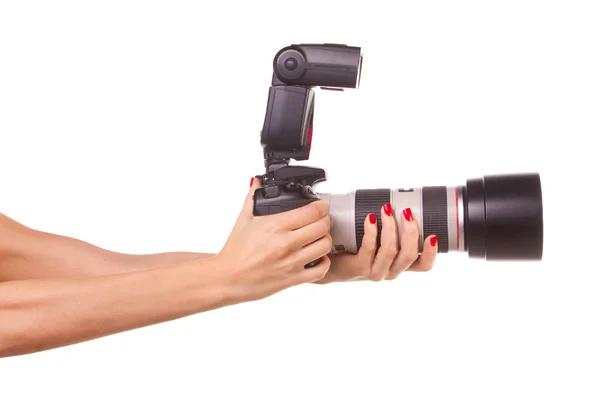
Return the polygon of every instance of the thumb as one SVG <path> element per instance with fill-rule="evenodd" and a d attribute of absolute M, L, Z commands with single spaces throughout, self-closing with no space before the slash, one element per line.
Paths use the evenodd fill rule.
<path fill-rule="evenodd" d="M 239 218 L 248 219 L 252 219 L 253 217 L 254 200 L 253 198 L 255 190 L 261 187 L 260 181 L 256 177 L 252 177 L 249 191 L 247 195 Z"/>

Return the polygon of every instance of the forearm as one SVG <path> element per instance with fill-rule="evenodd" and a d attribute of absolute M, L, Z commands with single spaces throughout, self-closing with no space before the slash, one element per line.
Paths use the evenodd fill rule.
<path fill-rule="evenodd" d="M 216 259 L 212 258 L 169 267 L 123 274 L 76 279 L 48 279 L 0 283 L 0 356 L 10 356 L 34 352 L 67 345 L 170 320 L 229 305 L 235 302 L 225 277 L 220 275 Z"/>
<path fill-rule="evenodd" d="M 4 281 L 47 278 L 79 278 L 122 273 L 159 268 L 192 260 L 206 258 L 214 254 L 190 252 L 173 252 L 141 255 L 120 253 L 104 249 L 81 240 L 54 234 L 38 231 L 24 226 L 0 214 L 0 275 L 0 282 Z"/>
<path fill-rule="evenodd" d="M 181 252 L 180 252 L 164 252 L 166 253 L 146 254 L 141 255 L 127 254 L 123 255 L 125 260 L 124 265 L 120 267 L 121 270 L 125 269 L 128 271 L 138 271 L 159 268 L 177 263 L 181 263 L 196 260 L 209 258 L 215 255 L 214 253 Z"/>

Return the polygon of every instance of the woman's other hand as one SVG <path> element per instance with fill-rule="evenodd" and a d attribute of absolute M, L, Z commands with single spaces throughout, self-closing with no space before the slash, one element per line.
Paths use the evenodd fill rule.
<path fill-rule="evenodd" d="M 437 255 L 437 238 L 434 234 L 425 238 L 422 253 L 419 255 L 419 229 L 410 209 L 401 210 L 402 237 L 398 240 L 398 229 L 395 216 L 390 204 L 385 204 L 381 210 L 382 225 L 381 244 L 377 249 L 377 222 L 375 214 L 369 214 L 364 221 L 364 235 L 361 247 L 356 255 L 345 253 L 331 255 L 331 266 L 326 276 L 316 283 L 324 283 L 366 280 L 374 281 L 389 280 L 395 280 L 403 271 L 428 271 L 432 269 Z"/>

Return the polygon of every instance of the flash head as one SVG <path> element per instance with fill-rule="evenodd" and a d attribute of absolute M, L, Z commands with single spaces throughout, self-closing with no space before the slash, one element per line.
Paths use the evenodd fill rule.
<path fill-rule="evenodd" d="M 326 89 L 332 89 L 359 88 L 362 64 L 361 48 L 340 44 L 297 44 L 282 48 L 276 55 L 273 62 L 273 85 L 293 85 L 313 87 L 320 87 Z"/>

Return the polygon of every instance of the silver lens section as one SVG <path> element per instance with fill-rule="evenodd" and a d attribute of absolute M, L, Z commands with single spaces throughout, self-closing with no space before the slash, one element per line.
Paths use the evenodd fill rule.
<path fill-rule="evenodd" d="M 464 235 L 464 218 L 463 195 L 462 190 L 458 187 L 446 187 L 447 197 L 448 213 L 447 217 L 448 235 L 448 251 L 453 252 L 457 251 L 461 252 L 465 250 Z"/>
<path fill-rule="evenodd" d="M 330 207 L 330 222 L 331 226 L 330 231 L 333 240 L 332 253 L 345 252 L 356 253 L 358 252 L 356 240 L 355 213 L 355 191 L 344 194 L 320 194 L 321 198 L 329 203 Z"/>

